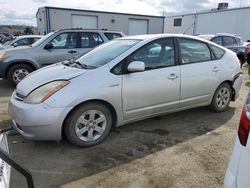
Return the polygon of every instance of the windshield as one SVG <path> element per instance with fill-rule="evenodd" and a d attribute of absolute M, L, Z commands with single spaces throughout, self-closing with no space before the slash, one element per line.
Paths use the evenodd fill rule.
<path fill-rule="evenodd" d="M 13 39 L 9 41 L 8 41 L 3 44 L 3 46 L 6 46 L 10 44 L 14 39 Z"/>
<path fill-rule="evenodd" d="M 51 32 L 41 38 L 31 45 L 33 47 L 38 46 L 44 42 L 46 40 L 52 35 L 56 32 Z"/>
<path fill-rule="evenodd" d="M 97 68 L 101 66 L 106 64 L 120 55 L 141 41 L 139 40 L 133 40 L 124 39 L 120 40 L 113 40 L 109 42 L 99 46 L 96 48 L 85 54 L 76 60 L 78 62 L 85 65 L 86 67 L 91 68 Z"/>

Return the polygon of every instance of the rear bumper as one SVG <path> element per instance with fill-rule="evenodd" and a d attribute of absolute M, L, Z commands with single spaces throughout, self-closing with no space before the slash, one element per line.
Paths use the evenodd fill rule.
<path fill-rule="evenodd" d="M 235 95 L 234 100 L 235 100 L 239 97 L 239 93 L 243 80 L 243 74 L 241 73 L 239 73 L 239 76 L 238 74 L 234 81 L 233 87 L 235 91 Z"/>

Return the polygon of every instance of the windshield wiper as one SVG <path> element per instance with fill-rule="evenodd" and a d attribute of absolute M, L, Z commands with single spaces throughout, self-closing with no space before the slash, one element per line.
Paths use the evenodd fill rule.
<path fill-rule="evenodd" d="M 88 69 L 88 66 L 86 64 L 78 62 L 79 61 L 74 61 L 74 63 L 78 65 L 84 69 Z"/>

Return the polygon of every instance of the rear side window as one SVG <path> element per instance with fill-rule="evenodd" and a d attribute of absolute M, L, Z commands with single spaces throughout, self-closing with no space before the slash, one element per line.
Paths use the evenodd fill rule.
<path fill-rule="evenodd" d="M 235 38 L 236 41 L 238 45 L 243 45 L 245 43 L 241 40 L 243 39 L 237 38 Z"/>
<path fill-rule="evenodd" d="M 223 39 L 224 46 L 234 45 L 235 43 L 234 38 L 232 37 L 224 36 Z"/>
<path fill-rule="evenodd" d="M 21 46 L 30 45 L 30 39 L 28 38 L 23 38 L 25 39 L 21 39 L 15 42 L 13 45 L 14 45 L 16 42 L 17 46 Z"/>
<path fill-rule="evenodd" d="M 104 33 L 104 34 L 109 40 L 113 40 L 113 39 L 122 37 L 123 36 L 119 33 Z"/>
<path fill-rule="evenodd" d="M 211 44 L 209 44 L 211 49 L 213 52 L 216 58 L 217 59 L 218 59 L 222 58 L 225 53 L 226 52 L 222 49 L 218 47 Z"/>
<path fill-rule="evenodd" d="M 97 33 L 83 32 L 80 34 L 81 44 L 81 48 L 92 48 L 103 43 L 104 42 L 100 35 Z"/>
<path fill-rule="evenodd" d="M 183 64 L 187 64 L 191 63 L 207 61 L 212 60 L 212 56 L 211 52 L 206 43 L 191 39 L 189 39 L 179 38 L 179 44 L 181 52 L 182 65 Z"/>
<path fill-rule="evenodd" d="M 222 46 L 222 37 L 216 37 L 211 40 L 211 41 L 217 44 Z"/>

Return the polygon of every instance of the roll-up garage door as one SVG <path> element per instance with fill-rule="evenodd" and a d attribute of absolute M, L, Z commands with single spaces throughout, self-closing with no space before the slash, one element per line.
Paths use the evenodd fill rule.
<path fill-rule="evenodd" d="M 93 29 L 97 29 L 97 16 L 93 16 L 77 15 L 73 15 L 71 16 L 72 22 L 72 28 L 76 28 Z"/>
<path fill-rule="evenodd" d="M 129 19 L 129 35 L 133 35 L 146 34 L 148 33 L 148 20 L 140 19 Z"/>

